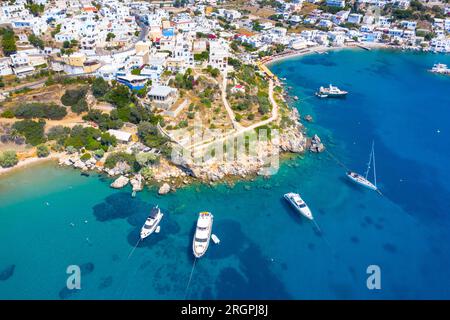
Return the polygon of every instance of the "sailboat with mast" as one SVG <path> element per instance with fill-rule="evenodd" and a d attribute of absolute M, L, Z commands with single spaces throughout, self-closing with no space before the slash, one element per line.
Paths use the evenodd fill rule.
<path fill-rule="evenodd" d="M 372 142 L 372 146 L 368 164 L 367 169 L 364 176 L 352 171 L 348 171 L 346 174 L 349 179 L 356 183 L 372 190 L 376 191 L 381 194 L 381 192 L 378 188 L 377 185 L 376 170 L 375 155 L 374 146 L 374 142 Z M 369 172 L 373 163 L 373 172 L 374 182 L 369 181 L 368 178 Z"/>

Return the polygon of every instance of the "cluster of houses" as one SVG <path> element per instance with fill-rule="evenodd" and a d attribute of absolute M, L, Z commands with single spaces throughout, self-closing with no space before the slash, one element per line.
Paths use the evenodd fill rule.
<path fill-rule="evenodd" d="M 450 52 L 450 6 L 445 8 L 445 13 L 448 18 L 443 19 L 435 18 L 432 26 L 434 35 L 432 41 L 427 41 L 421 33 L 418 34 L 417 22 L 405 20 L 397 21 L 391 17 L 380 15 L 378 8 L 382 8 L 388 4 L 402 10 L 408 9 L 410 5 L 410 0 L 356 0 L 362 6 L 369 7 L 373 10 L 366 10 L 366 14 L 358 13 L 351 13 L 351 9 L 344 0 L 326 0 L 326 5 L 330 7 L 336 7 L 337 13 L 331 13 L 318 9 L 313 10 L 307 14 L 302 16 L 299 12 L 305 2 L 318 3 L 320 0 L 293 0 L 289 2 L 282 0 L 277 0 L 281 5 L 277 12 L 278 21 L 282 21 L 292 26 L 303 25 L 310 28 L 300 33 L 288 33 L 286 28 L 275 25 L 277 21 L 267 21 L 258 25 L 260 31 L 253 35 L 238 35 L 241 41 L 260 50 L 264 50 L 272 44 L 282 44 L 296 50 L 316 45 L 342 46 L 346 42 L 358 41 L 363 42 L 382 42 L 430 50 L 436 52 Z M 235 20 L 237 27 L 253 28 L 255 21 L 238 19 L 228 13 L 229 20 Z"/>
<path fill-rule="evenodd" d="M 316 4 L 320 0 L 278 0 L 277 19 L 295 27 L 300 24 L 310 27 L 300 32 L 288 32 L 287 28 L 270 19 L 263 19 L 232 9 L 213 9 L 214 0 L 191 0 L 187 10 L 175 11 L 165 9 L 166 1 L 156 2 L 125 0 L 33 0 L 34 4 L 45 5 L 45 11 L 36 16 L 28 8 L 26 0 L 17 0 L 13 2 L 3 2 L 0 8 L 0 24 L 12 27 L 17 37 L 17 52 L 9 57 L 0 58 L 0 76 L 11 75 L 22 77 L 32 74 L 40 68 L 50 68 L 55 71 L 70 74 L 91 74 L 109 80 L 116 80 L 135 90 L 147 88 L 150 100 L 167 107 L 177 97 L 177 93 L 160 79 L 164 71 L 181 72 L 198 65 L 209 65 L 223 72 L 228 68 L 229 49 L 230 42 L 236 40 L 255 49 L 256 53 L 279 43 L 294 51 L 319 45 L 341 46 L 348 42 L 384 42 L 407 46 L 426 48 L 438 52 L 450 52 L 450 7 L 445 8 L 445 13 L 449 18 L 435 19 L 432 25 L 434 37 L 426 42 L 415 21 L 395 21 L 390 17 L 374 13 L 370 9 L 360 13 L 352 13 L 346 0 L 326 0 L 326 6 L 337 8 L 330 13 L 316 8 L 304 15 L 300 14 L 305 1 Z M 410 0 L 357 0 L 362 6 L 382 8 L 388 4 L 400 9 L 408 9 Z M 38 49 L 29 44 L 28 37 L 31 33 L 55 45 Z M 254 31 L 242 35 L 237 31 L 243 28 Z M 220 24 L 224 21 L 234 28 L 226 30 Z M 72 44 L 76 48 L 69 53 L 60 47 L 71 48 Z M 196 56 L 206 57 L 196 60 Z"/>

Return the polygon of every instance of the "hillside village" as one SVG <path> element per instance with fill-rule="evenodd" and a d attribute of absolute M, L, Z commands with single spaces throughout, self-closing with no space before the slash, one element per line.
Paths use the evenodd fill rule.
<path fill-rule="evenodd" d="M 144 181 L 163 183 L 161 193 L 196 179 L 212 182 L 231 176 L 245 177 L 257 173 L 265 175 L 266 159 L 280 151 L 300 153 L 305 151 L 322 152 L 324 147 L 318 136 L 308 139 L 299 114 L 288 106 L 289 98 L 280 82 L 264 64 L 278 58 L 299 53 L 351 46 L 367 48 L 377 46 L 450 53 L 450 5 L 444 2 L 368 0 L 358 1 L 332 0 L 254 1 L 163 1 L 13 0 L 2 2 L 0 9 L 1 54 L 0 59 L 0 167 L 9 168 L 33 158 L 55 157 L 64 165 L 74 166 L 84 171 L 96 169 L 118 178 L 111 186 L 121 187 L 131 182 L 135 191 L 141 190 Z M 246 156 L 228 161 L 214 159 L 215 144 L 243 135 L 247 137 L 258 134 L 261 129 L 280 132 L 280 140 L 256 145 L 260 157 Z M 173 157 L 181 150 L 195 156 L 176 162 Z M 196 156 L 208 160 L 196 162 Z"/>

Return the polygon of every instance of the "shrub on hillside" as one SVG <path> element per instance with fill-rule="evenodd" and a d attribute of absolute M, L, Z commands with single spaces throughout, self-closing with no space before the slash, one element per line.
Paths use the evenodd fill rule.
<path fill-rule="evenodd" d="M 38 157 L 47 157 L 50 153 L 50 152 L 47 146 L 43 144 L 37 146 L 37 153 Z"/>
<path fill-rule="evenodd" d="M 44 135 L 45 121 L 41 119 L 41 120 L 37 121 L 29 120 L 24 120 L 18 121 L 13 124 L 12 128 L 16 130 L 26 138 L 26 142 L 32 145 L 37 145 L 45 142 L 46 140 Z"/>
<path fill-rule="evenodd" d="M 0 157 L 0 166 L 6 168 L 15 166 L 18 162 L 18 158 L 16 152 L 12 151 L 6 151 L 1 154 Z"/>
<path fill-rule="evenodd" d="M 65 105 L 68 106 L 73 106 L 77 104 L 81 99 L 84 99 L 87 93 L 87 87 L 80 87 L 82 88 L 74 89 L 68 89 L 61 98 L 61 102 Z"/>
<path fill-rule="evenodd" d="M 38 118 L 42 118 L 54 120 L 60 120 L 64 118 L 67 114 L 66 108 L 55 104 L 35 103 L 30 103 L 24 104 L 18 106 L 14 111 L 14 115 L 18 118 L 27 119 Z"/>

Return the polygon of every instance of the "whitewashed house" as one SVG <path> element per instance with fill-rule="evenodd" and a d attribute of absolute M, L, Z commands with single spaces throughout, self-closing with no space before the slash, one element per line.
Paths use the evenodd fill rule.
<path fill-rule="evenodd" d="M 229 48 L 227 42 L 223 40 L 216 40 L 214 41 L 210 41 L 209 46 L 210 44 L 209 53 L 209 65 L 214 68 L 216 68 L 223 72 L 226 70 L 228 62 L 229 50 Z"/>

